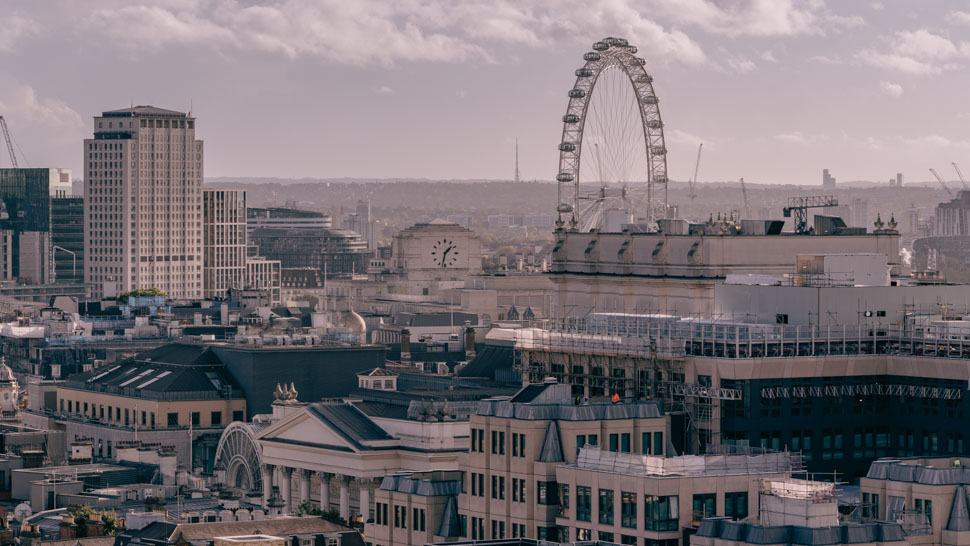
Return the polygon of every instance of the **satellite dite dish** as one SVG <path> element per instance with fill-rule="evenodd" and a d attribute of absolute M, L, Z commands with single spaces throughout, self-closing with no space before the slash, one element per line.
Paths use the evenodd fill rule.
<path fill-rule="evenodd" d="M 27 520 L 33 513 L 31 507 L 27 502 L 18 504 L 14 510 L 14 516 L 17 520 L 22 522 Z"/>

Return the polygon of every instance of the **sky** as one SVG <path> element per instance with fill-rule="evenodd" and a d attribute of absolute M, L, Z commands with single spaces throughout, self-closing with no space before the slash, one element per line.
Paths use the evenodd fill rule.
<path fill-rule="evenodd" d="M 197 137 L 204 140 L 206 177 L 511 179 L 514 171 L 514 141 L 519 140 L 521 177 L 551 181 L 555 177 L 567 94 L 592 42 L 607 36 L 623 37 L 636 46 L 654 80 L 665 128 L 670 178 L 684 181 L 693 174 L 698 143 L 705 144 L 698 181 L 819 184 L 825 167 L 840 181 L 883 181 L 902 171 L 907 181 L 930 180 L 929 166 L 954 179 L 953 161 L 970 167 L 970 75 L 970 3 L 935 0 L 582 0 L 158 0 L 0 0 L 0 108 L 27 165 L 81 169 L 83 139 L 92 133 L 92 117 L 105 110 L 147 104 L 189 112 L 198 119 Z M 0 166 L 9 166 L 8 157 L 0 152 Z"/>

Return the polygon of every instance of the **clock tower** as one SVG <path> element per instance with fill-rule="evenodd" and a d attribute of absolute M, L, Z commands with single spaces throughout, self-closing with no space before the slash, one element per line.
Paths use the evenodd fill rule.
<path fill-rule="evenodd" d="M 470 275 L 481 274 L 481 250 L 479 237 L 471 230 L 457 224 L 437 219 L 430 222 L 417 224 L 400 232 L 393 240 L 393 257 L 395 271 L 402 275 L 406 280 L 399 291 L 423 295 L 436 294 L 439 287 L 456 288 Z"/>

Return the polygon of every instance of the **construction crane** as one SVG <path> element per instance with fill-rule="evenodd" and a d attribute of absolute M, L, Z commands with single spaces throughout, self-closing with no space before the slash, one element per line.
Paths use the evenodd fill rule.
<path fill-rule="evenodd" d="M 950 198 L 954 198 L 954 195 L 938 172 L 933 168 L 929 168 L 930 171 L 935 177 L 946 192 Z"/>
<path fill-rule="evenodd" d="M 18 168 L 16 157 L 14 151 L 12 139 L 11 139 L 6 121 L 4 117 L 0 114 L 0 131 L 2 131 L 11 162 L 13 168 Z"/>
<path fill-rule="evenodd" d="M 751 213 L 750 213 L 748 197 L 743 177 L 740 177 L 740 183 L 744 202 L 745 212 L 745 219 L 751 219 Z"/>
<path fill-rule="evenodd" d="M 807 220 L 807 213 L 809 208 L 832 207 L 838 206 L 838 201 L 836 196 L 808 196 L 806 197 L 795 197 L 789 198 L 789 204 L 783 210 L 783 217 L 793 217 L 794 225 L 794 232 L 797 234 L 805 234 L 810 233 Z"/>
<path fill-rule="evenodd" d="M 968 188 L 966 180 L 963 175 L 959 167 L 956 162 L 952 162 L 952 164 L 958 175 L 959 179 L 961 182 L 963 189 L 970 189 L 970 188 Z"/>
<path fill-rule="evenodd" d="M 703 144 L 704 143 L 700 143 L 698 149 L 693 178 L 689 180 L 689 191 L 688 196 L 692 202 L 697 196 L 695 189 L 695 185 L 697 181 L 700 159 L 701 161 L 701 155 Z"/>

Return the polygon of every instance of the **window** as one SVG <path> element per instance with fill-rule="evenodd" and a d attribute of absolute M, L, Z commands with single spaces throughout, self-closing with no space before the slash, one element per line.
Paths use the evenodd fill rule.
<path fill-rule="evenodd" d="M 468 534 L 467 523 L 468 525 L 467 516 L 465 515 L 459 515 L 460 536 L 467 539 Z"/>
<path fill-rule="evenodd" d="M 512 478 L 512 502 L 526 502 L 526 480 L 524 479 Z"/>
<path fill-rule="evenodd" d="M 619 449 L 619 434 L 609 434 L 609 452 L 617 452 Z"/>
<path fill-rule="evenodd" d="M 776 314 L 776 324 L 788 324 L 788 315 L 786 314 Z"/>
<path fill-rule="evenodd" d="M 212 411 L 211 414 L 211 426 L 222 426 L 222 411 Z"/>
<path fill-rule="evenodd" d="M 637 497 L 636 493 L 626 492 L 621 492 L 621 526 L 623 527 L 635 529 L 637 527 L 636 523 L 637 517 Z"/>
<path fill-rule="evenodd" d="M 612 525 L 614 520 L 614 491 L 610 490 L 600 489 L 598 498 L 599 524 Z"/>
<path fill-rule="evenodd" d="M 587 541 L 591 541 L 592 534 L 590 529 L 576 528 L 576 542 Z"/>
<path fill-rule="evenodd" d="M 167 427 L 178 427 L 179 425 L 178 413 L 167 413 Z"/>
<path fill-rule="evenodd" d="M 200 412 L 191 412 L 191 424 L 195 427 L 200 426 L 201 419 L 200 414 Z"/>
<path fill-rule="evenodd" d="M 637 545 L 637 536 L 621 535 L 621 540 L 620 544 L 625 545 Z"/>
<path fill-rule="evenodd" d="M 699 523 L 700 520 L 704 518 L 716 515 L 716 496 L 713 492 L 708 494 L 695 494 L 693 497 L 693 521 Z"/>
<path fill-rule="evenodd" d="M 569 506 L 569 484 L 559 484 L 559 506 L 558 517 L 568 518 L 569 516 L 568 512 Z"/>
<path fill-rule="evenodd" d="M 591 491 L 589 487 L 583 486 L 576 486 L 576 520 L 589 522 L 591 519 Z"/>
<path fill-rule="evenodd" d="M 477 452 L 478 448 L 477 441 L 478 437 L 477 433 L 477 429 L 473 428 L 471 430 L 471 445 L 470 452 Z"/>
<path fill-rule="evenodd" d="M 631 453 L 631 435 L 628 433 L 622 433 L 620 441 L 620 451 L 624 453 Z"/>
<path fill-rule="evenodd" d="M 395 505 L 394 510 L 394 527 L 396 528 L 407 529 L 407 508 L 403 506 L 399 506 Z"/>
<path fill-rule="evenodd" d="M 505 496 L 505 476 L 497 476 L 493 475 L 491 478 L 492 491 L 491 492 L 491 499 L 504 500 Z"/>
<path fill-rule="evenodd" d="M 662 532 L 665 531 L 677 531 L 679 527 L 679 500 L 678 496 L 667 496 L 659 497 L 657 496 L 645 495 L 645 530 Z"/>
<path fill-rule="evenodd" d="M 519 455 L 518 445 L 518 441 L 519 433 L 512 433 L 512 457 L 518 457 Z"/>
<path fill-rule="evenodd" d="M 576 438 L 576 446 L 577 446 L 576 450 L 577 456 L 584 445 L 585 447 L 586 441 L 586 436 L 584 435 L 577 435 Z"/>
<path fill-rule="evenodd" d="M 927 519 L 927 523 L 932 524 L 932 501 L 927 499 L 926 500 L 920 499 L 915 499 L 915 511 L 918 513 L 925 514 Z"/>
<path fill-rule="evenodd" d="M 493 520 L 491 521 L 492 533 L 492 539 L 500 539 L 505 537 L 505 521 Z"/>
<path fill-rule="evenodd" d="M 476 540 L 480 538 L 484 539 L 484 531 L 482 522 L 482 518 L 472 517 L 471 520 L 472 524 L 471 535 L 472 540 Z"/>
<path fill-rule="evenodd" d="M 243 421 L 244 418 L 243 411 L 239 410 L 234 410 L 232 416 L 233 414 L 233 421 Z"/>
<path fill-rule="evenodd" d="M 519 456 L 523 458 L 526 457 L 526 435 L 523 433 L 519 435 Z"/>
<path fill-rule="evenodd" d="M 737 520 L 743 519 L 748 516 L 748 492 L 729 492 L 725 494 L 725 508 L 724 515 Z"/>
<path fill-rule="evenodd" d="M 491 433 L 491 453 L 505 455 L 505 432 L 493 431 Z"/>
<path fill-rule="evenodd" d="M 598 444 L 598 435 L 593 434 L 589 434 L 587 437 L 587 444 L 593 446 L 599 445 Z"/>
<path fill-rule="evenodd" d="M 653 455 L 663 455 L 664 451 L 663 432 L 655 432 L 653 435 L 654 440 L 653 451 Z"/>
<path fill-rule="evenodd" d="M 558 500 L 555 495 L 558 491 L 558 486 L 557 482 L 551 482 L 539 481 L 537 484 L 537 503 L 543 505 L 554 505 L 558 504 Z"/>
<path fill-rule="evenodd" d="M 611 543 L 614 542 L 614 534 L 609 532 L 599 531 L 598 534 L 598 539 L 599 541 Z"/>
<path fill-rule="evenodd" d="M 425 518 L 426 514 L 424 509 L 413 508 L 413 527 L 415 531 L 426 531 L 426 520 Z"/>

